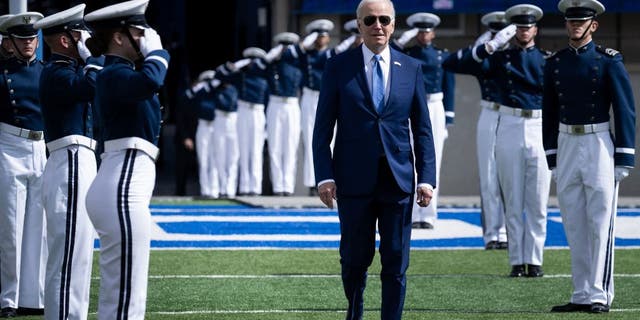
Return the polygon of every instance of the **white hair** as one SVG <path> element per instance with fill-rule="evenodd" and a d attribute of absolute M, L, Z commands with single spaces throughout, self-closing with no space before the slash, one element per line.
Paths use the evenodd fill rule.
<path fill-rule="evenodd" d="M 387 3 L 391 9 L 391 18 L 395 18 L 395 9 L 392 1 L 390 0 L 361 0 L 357 7 L 356 14 L 357 18 L 362 18 L 361 14 L 360 13 L 365 4 L 372 3 Z"/>

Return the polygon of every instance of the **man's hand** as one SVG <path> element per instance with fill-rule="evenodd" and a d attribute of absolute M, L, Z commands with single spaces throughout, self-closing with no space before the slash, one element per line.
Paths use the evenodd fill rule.
<path fill-rule="evenodd" d="M 194 149 L 194 143 L 192 139 L 190 138 L 186 138 L 183 140 L 183 144 L 186 150 L 193 151 Z"/>
<path fill-rule="evenodd" d="M 304 50 L 309 50 L 313 48 L 315 42 L 319 35 L 318 32 L 312 32 L 304 38 L 301 44 L 302 48 L 306 49 Z"/>
<path fill-rule="evenodd" d="M 421 207 L 427 207 L 430 203 L 431 200 L 433 196 L 433 190 L 428 188 L 425 186 L 419 186 L 416 191 L 417 196 L 416 197 L 416 203 Z"/>
<path fill-rule="evenodd" d="M 485 45 L 488 52 L 492 53 L 496 51 L 500 48 L 503 48 L 505 44 L 506 44 L 515 36 L 517 28 L 513 23 L 500 31 L 495 35 L 493 39 L 486 42 Z"/>
<path fill-rule="evenodd" d="M 87 48 L 86 43 L 87 39 L 91 38 L 91 34 L 87 31 L 85 30 L 81 30 L 83 31 L 80 31 L 80 38 L 77 42 L 76 46 L 79 54 L 83 61 L 86 63 L 88 58 L 92 55 L 89 49 Z"/>
<path fill-rule="evenodd" d="M 474 44 L 474 48 L 475 47 L 479 45 L 484 44 L 488 41 L 492 39 L 493 35 L 491 32 L 492 31 L 486 31 L 486 32 L 479 36 L 476 40 Z"/>
<path fill-rule="evenodd" d="M 144 29 L 144 36 L 139 38 L 139 43 L 140 51 L 144 57 L 148 57 L 146 56 L 153 51 L 163 49 L 160 36 L 158 34 L 155 30 L 151 28 Z"/>
<path fill-rule="evenodd" d="M 629 169 L 624 167 L 615 167 L 614 171 L 615 177 L 615 181 L 618 182 L 622 181 L 625 178 L 629 176 Z"/>
<path fill-rule="evenodd" d="M 335 182 L 325 182 L 318 187 L 318 191 L 320 199 L 328 208 L 333 209 L 334 205 L 333 204 L 333 200 L 337 200 L 336 195 L 336 186 Z"/>
<path fill-rule="evenodd" d="M 558 169 L 555 168 L 551 169 L 551 176 L 553 180 L 553 181 L 557 183 L 557 170 Z"/>

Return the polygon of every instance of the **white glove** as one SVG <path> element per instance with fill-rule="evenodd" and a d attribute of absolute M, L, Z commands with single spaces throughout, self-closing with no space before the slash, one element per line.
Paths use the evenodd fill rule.
<path fill-rule="evenodd" d="M 554 182 L 557 182 L 557 168 L 553 168 L 552 170 L 551 168 L 551 176 Z"/>
<path fill-rule="evenodd" d="M 270 63 L 278 58 L 282 52 L 284 46 L 281 44 L 279 44 L 271 49 L 266 55 L 264 59 L 268 62 L 266 63 Z"/>
<path fill-rule="evenodd" d="M 313 48 L 313 45 L 316 40 L 318 37 L 318 32 L 312 32 L 304 38 L 301 44 L 304 49 L 309 49 Z"/>
<path fill-rule="evenodd" d="M 351 36 L 344 40 L 337 46 L 335 47 L 335 51 L 336 53 L 340 53 L 345 51 L 355 42 L 357 35 L 351 35 Z"/>
<path fill-rule="evenodd" d="M 87 31 L 85 30 L 81 30 L 80 33 L 80 38 L 77 42 L 76 46 L 79 54 L 82 59 L 86 63 L 87 59 L 92 55 L 90 51 L 87 47 L 86 44 L 86 40 L 90 38 L 91 34 Z"/>
<path fill-rule="evenodd" d="M 234 67 L 235 70 L 239 70 L 250 64 L 252 60 L 251 58 L 246 58 L 237 61 L 233 63 Z"/>
<path fill-rule="evenodd" d="M 483 44 L 492 39 L 493 35 L 491 31 L 486 31 L 486 32 L 479 36 L 476 40 L 474 44 L 474 47 Z"/>
<path fill-rule="evenodd" d="M 624 167 L 615 167 L 614 173 L 616 182 L 619 182 L 628 176 L 629 176 L 629 169 Z"/>
<path fill-rule="evenodd" d="M 493 39 L 486 42 L 485 45 L 488 52 L 492 53 L 502 47 L 506 44 L 515 36 L 517 28 L 513 23 L 500 31 L 495 35 Z"/>
<path fill-rule="evenodd" d="M 418 34 L 419 30 L 418 28 L 414 28 L 403 32 L 403 33 L 396 41 L 397 44 L 402 48 Z"/>
<path fill-rule="evenodd" d="M 163 49 L 160 36 L 158 34 L 153 28 L 148 28 L 144 30 L 144 35 L 139 39 L 139 43 L 140 51 L 145 58 L 150 53 L 154 51 Z"/>

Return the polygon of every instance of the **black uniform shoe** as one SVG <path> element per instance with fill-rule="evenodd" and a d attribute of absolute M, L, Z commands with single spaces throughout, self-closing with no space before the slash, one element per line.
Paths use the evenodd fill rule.
<path fill-rule="evenodd" d="M 511 273 L 508 275 L 511 277 L 523 277 L 525 274 L 525 265 L 513 265 L 512 268 Z"/>
<path fill-rule="evenodd" d="M 421 222 L 420 224 L 420 228 L 425 229 L 434 229 L 434 227 L 431 223 L 427 222 Z"/>
<path fill-rule="evenodd" d="M 2 308 L 0 312 L 0 318 L 12 318 L 17 317 L 17 309 L 9 307 L 4 307 L 6 308 Z"/>
<path fill-rule="evenodd" d="M 493 241 L 488 242 L 485 246 L 485 250 L 491 250 L 498 249 L 498 245 L 499 245 L 498 241 L 493 240 Z"/>
<path fill-rule="evenodd" d="M 420 229 L 421 227 L 421 223 L 419 222 L 412 222 L 412 225 L 411 225 L 413 229 Z"/>
<path fill-rule="evenodd" d="M 529 277 L 542 277 L 544 274 L 542 267 L 537 265 L 533 265 L 529 264 L 528 266 L 527 264 L 527 272 L 526 276 Z"/>
<path fill-rule="evenodd" d="M 40 315 L 44 315 L 44 309 L 40 308 L 32 308 L 22 307 L 18 307 L 17 312 L 18 315 L 23 316 Z"/>
<path fill-rule="evenodd" d="M 609 306 L 601 303 L 593 303 L 590 307 L 589 313 L 605 313 L 609 312 Z"/>
<path fill-rule="evenodd" d="M 587 304 L 579 304 L 569 303 L 564 305 L 560 305 L 552 307 L 551 312 L 583 312 L 590 311 L 591 309 L 591 305 Z"/>
<path fill-rule="evenodd" d="M 508 249 L 508 242 L 504 241 L 500 241 L 499 243 L 498 241 L 498 247 L 495 249 Z"/>

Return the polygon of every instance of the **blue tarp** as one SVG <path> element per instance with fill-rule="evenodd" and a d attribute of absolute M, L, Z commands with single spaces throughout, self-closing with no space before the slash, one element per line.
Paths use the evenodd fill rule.
<path fill-rule="evenodd" d="M 558 1 L 554 0 L 534 0 L 528 1 L 524 0 L 393 0 L 397 14 L 408 14 L 421 11 L 443 13 L 484 13 L 494 11 L 501 11 L 513 5 L 525 3 L 533 4 L 538 6 L 546 12 L 551 13 L 559 13 L 557 6 Z M 298 13 L 303 14 L 354 14 L 357 6 L 360 0 L 303 0 L 301 7 Z M 626 13 L 635 12 L 640 12 L 640 1 L 620 0 L 599 0 L 606 8 L 607 12 L 622 12 Z"/>

